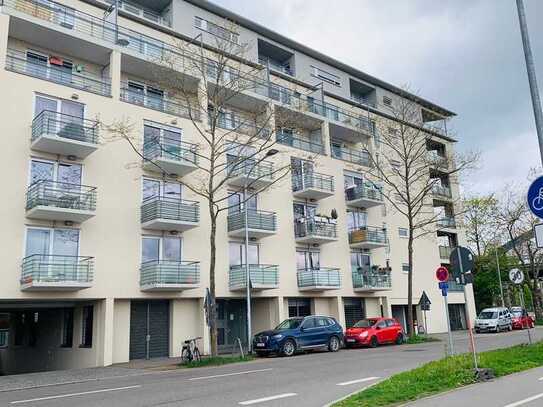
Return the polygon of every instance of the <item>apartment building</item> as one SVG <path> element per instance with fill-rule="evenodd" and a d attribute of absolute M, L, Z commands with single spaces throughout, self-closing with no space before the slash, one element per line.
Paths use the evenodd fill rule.
<path fill-rule="evenodd" d="M 199 136 L 188 116 L 187 107 L 154 83 L 155 55 L 175 51 L 172 44 L 199 41 L 202 47 L 213 47 L 216 35 L 235 44 L 252 43 L 245 62 L 263 69 L 258 95 L 249 91 L 223 121 L 227 128 L 256 103 L 299 117 L 300 132 L 284 128 L 276 133 L 280 154 L 267 160 L 293 164 L 293 175 L 248 202 L 249 251 L 244 253 L 245 220 L 239 207 L 219 218 L 217 245 L 217 281 L 219 349 L 229 353 L 239 337 L 245 343 L 246 326 L 244 261 L 250 263 L 252 295 L 252 327 L 254 332 L 274 326 L 286 317 L 319 314 L 333 315 L 345 327 L 365 316 L 394 316 L 405 324 L 407 305 L 407 260 L 405 220 L 387 206 L 382 190 L 366 182 L 371 163 L 362 146 L 379 146 L 375 122 L 387 116 L 387 107 L 400 97 L 398 88 L 321 54 L 231 12 L 201 0 L 120 0 L 117 19 L 111 9 L 111 0 L 0 0 L 0 80 L 3 96 L 0 146 L 5 177 L 0 215 L 4 226 L 0 232 L 1 283 L 0 288 L 0 374 L 107 365 L 148 357 L 179 356 L 183 339 L 201 336 L 203 350 L 209 351 L 209 337 L 203 304 L 209 283 L 209 219 L 206 204 L 180 182 L 170 182 L 169 173 L 189 180 L 196 168 Z M 434 190 L 434 206 L 445 210 L 436 232 L 416 242 L 414 292 L 416 299 L 425 291 L 433 303 L 426 320 L 429 333 L 446 331 L 445 307 L 433 273 L 437 267 L 446 264 L 451 248 L 465 241 L 454 219 L 454 198 L 458 196 L 458 185 L 442 173 L 455 144 L 443 125 L 454 113 L 421 98 L 410 95 L 417 103 L 429 137 L 428 150 L 437 160 L 430 176 L 440 179 Z M 145 158 L 160 160 L 166 175 L 136 155 L 125 142 L 108 140 L 98 121 L 109 122 L 128 117 L 142 138 L 141 152 Z M 452 328 L 465 327 L 463 288 L 452 283 L 449 299 Z M 242 172 L 228 183 L 233 208 L 241 199 L 239 190 L 248 174 Z M 473 293 L 468 287 L 470 315 L 474 314 Z M 424 325 L 420 308 L 415 306 L 418 325 Z M 304 161 L 306 152 L 318 156 L 314 162 Z M 235 29 L 225 29 L 224 21 L 236 21 Z M 191 112 L 204 121 L 207 112 Z M 184 154 L 168 155 L 168 147 Z"/>

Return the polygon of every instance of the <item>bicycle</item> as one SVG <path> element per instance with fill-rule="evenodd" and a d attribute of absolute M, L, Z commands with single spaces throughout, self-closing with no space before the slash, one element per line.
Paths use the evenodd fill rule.
<path fill-rule="evenodd" d="M 182 349 L 181 355 L 182 363 L 186 364 L 195 361 L 201 361 L 201 355 L 196 343 L 197 340 L 202 339 L 202 337 L 197 337 L 185 340 Z"/>

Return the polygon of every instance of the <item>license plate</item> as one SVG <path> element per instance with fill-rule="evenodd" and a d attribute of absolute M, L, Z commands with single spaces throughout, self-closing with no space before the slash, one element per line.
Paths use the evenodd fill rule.
<path fill-rule="evenodd" d="M 346 342 L 355 342 L 355 339 L 348 338 L 347 337 Z"/>
<path fill-rule="evenodd" d="M 259 347 L 265 347 L 265 343 L 257 343 L 256 346 Z"/>

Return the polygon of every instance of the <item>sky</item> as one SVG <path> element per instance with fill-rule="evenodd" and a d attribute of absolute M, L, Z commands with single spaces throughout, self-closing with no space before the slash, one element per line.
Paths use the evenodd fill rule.
<path fill-rule="evenodd" d="M 481 153 L 479 168 L 463 179 L 466 194 L 481 194 L 499 191 L 511 184 L 519 185 L 526 182 L 531 168 L 540 167 L 539 152 L 516 8 L 515 0 L 274 0 L 212 0 L 218 4 L 305 45 L 397 86 L 406 86 L 425 98 L 458 114 L 449 125 L 459 143 L 455 146 L 460 152 L 477 151 Z M 543 15 L 543 0 L 525 0 L 529 31 L 539 84 L 539 90 L 543 90 L 543 25 L 538 21 Z"/>

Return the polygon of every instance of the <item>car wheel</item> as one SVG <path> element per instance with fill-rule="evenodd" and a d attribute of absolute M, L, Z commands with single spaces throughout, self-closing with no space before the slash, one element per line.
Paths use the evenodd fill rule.
<path fill-rule="evenodd" d="M 402 333 L 398 333 L 395 343 L 398 345 L 399 345 L 403 344 L 404 340 L 404 337 Z"/>
<path fill-rule="evenodd" d="M 375 348 L 379 345 L 378 340 L 376 336 L 372 336 L 370 340 L 370 347 Z"/>
<path fill-rule="evenodd" d="M 481 332 L 480 330 L 476 329 L 475 328 L 475 333 L 478 334 Z"/>
<path fill-rule="evenodd" d="M 339 350 L 340 346 L 340 342 L 337 336 L 333 336 L 329 339 L 328 346 L 328 350 L 331 352 L 336 352 Z"/>
<path fill-rule="evenodd" d="M 283 344 L 281 352 L 283 356 L 285 356 L 289 357 L 294 355 L 296 349 L 296 345 L 294 341 L 292 339 L 288 339 Z"/>

